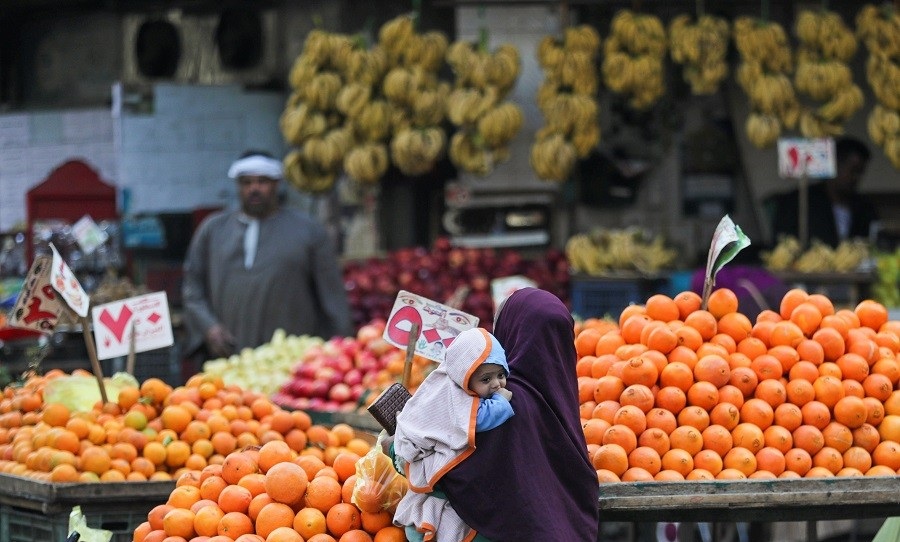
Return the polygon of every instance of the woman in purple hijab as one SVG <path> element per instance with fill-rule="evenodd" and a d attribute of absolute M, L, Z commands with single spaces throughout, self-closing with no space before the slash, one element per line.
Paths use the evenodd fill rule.
<path fill-rule="evenodd" d="M 599 483 L 589 458 L 579 416 L 573 319 L 564 304 L 552 293 L 528 287 L 511 294 L 498 311 L 492 331 L 506 351 L 510 372 L 507 382 L 516 415 L 495 429 L 476 434 L 476 449 L 469 457 L 443 476 L 441 486 L 452 506 L 467 525 L 492 542 L 517 542 L 533 540 L 567 542 L 592 542 L 597 540 L 599 521 Z"/>

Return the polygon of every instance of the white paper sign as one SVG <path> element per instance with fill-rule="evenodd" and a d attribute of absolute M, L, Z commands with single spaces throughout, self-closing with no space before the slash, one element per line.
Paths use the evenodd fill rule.
<path fill-rule="evenodd" d="M 526 277 L 519 275 L 504 277 L 491 280 L 491 289 L 494 308 L 499 307 L 502 302 L 511 294 L 520 289 L 528 287 L 537 287 L 537 284 L 532 280 Z"/>
<path fill-rule="evenodd" d="M 85 215 L 72 226 L 72 233 L 78 244 L 85 254 L 91 254 L 98 247 L 105 243 L 109 237 L 107 233 L 98 226 L 89 215 Z"/>
<path fill-rule="evenodd" d="M 105 359 L 127 355 L 133 328 L 135 349 L 137 353 L 172 345 L 174 341 L 169 310 L 165 292 L 156 292 L 96 306 L 92 310 L 92 317 L 94 336 L 97 347 L 98 359 Z"/>
<path fill-rule="evenodd" d="M 812 178 L 828 179 L 836 177 L 835 146 L 833 138 L 812 139 L 798 138 L 780 138 L 778 142 L 778 159 L 779 175 L 783 178 L 799 178 L 803 177 Z"/>
<path fill-rule="evenodd" d="M 81 317 L 86 317 L 90 303 L 90 299 L 69 267 L 60 255 L 54 245 L 50 243 L 53 255 L 53 260 L 51 270 L 51 285 L 60 295 L 72 310 Z"/>
<path fill-rule="evenodd" d="M 439 362 L 443 361 L 446 349 L 457 335 L 463 331 L 477 326 L 480 318 L 451 307 L 407 291 L 401 290 L 398 294 L 385 327 L 383 338 L 393 345 L 405 350 L 408 346 L 410 331 L 414 323 L 419 325 L 419 334 L 415 344 L 415 354 Z"/>

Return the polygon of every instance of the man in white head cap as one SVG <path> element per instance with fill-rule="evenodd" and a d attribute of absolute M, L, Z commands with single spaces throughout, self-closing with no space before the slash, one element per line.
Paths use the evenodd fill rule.
<path fill-rule="evenodd" d="M 228 356 L 244 348 L 252 348 L 270 341 L 275 330 L 282 329 L 289 334 L 319 336 L 327 339 L 333 336 L 350 336 L 353 330 L 341 273 L 331 241 L 325 228 L 313 217 L 301 211 L 280 207 L 279 186 L 282 175 L 282 163 L 265 152 L 249 151 L 231 165 L 228 175 L 237 182 L 241 209 L 220 211 L 205 219 L 194 234 L 185 260 L 183 289 L 184 317 L 189 335 L 186 351 L 189 356 L 199 350 L 208 359 Z"/>

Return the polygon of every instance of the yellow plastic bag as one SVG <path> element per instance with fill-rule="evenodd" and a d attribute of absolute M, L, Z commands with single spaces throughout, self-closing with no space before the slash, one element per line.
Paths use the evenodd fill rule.
<path fill-rule="evenodd" d="M 90 411 L 101 398 L 100 390 L 97 380 L 94 376 L 70 375 L 49 380 L 44 389 L 43 396 L 45 403 L 61 403 L 65 405 L 73 412 L 83 412 Z M 139 383 L 131 374 L 120 372 L 110 377 L 104 378 L 107 399 L 111 402 L 117 401 L 119 392 L 123 387 L 139 387 Z"/>
<path fill-rule="evenodd" d="M 395 469 L 392 459 L 382 451 L 382 444 L 387 435 L 386 431 L 382 431 L 375 444 L 368 453 L 358 460 L 356 464 L 356 480 L 351 498 L 351 502 L 364 512 L 373 513 L 388 511 L 392 513 L 408 489 L 407 479 Z"/>
<path fill-rule="evenodd" d="M 112 540 L 113 532 L 108 530 L 89 527 L 86 522 L 86 519 L 81 510 L 80 506 L 74 506 L 70 513 L 69 522 L 69 528 L 68 532 L 71 534 L 77 532 L 79 536 L 78 538 L 79 542 L 109 542 Z"/>

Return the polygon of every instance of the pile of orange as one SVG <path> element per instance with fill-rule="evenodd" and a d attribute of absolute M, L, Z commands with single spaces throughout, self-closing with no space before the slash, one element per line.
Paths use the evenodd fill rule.
<path fill-rule="evenodd" d="M 133 542 L 182 542 L 203 540 L 207 542 L 405 542 L 404 530 L 392 525 L 392 512 L 387 510 L 371 512 L 362 511 L 350 502 L 356 479 L 356 463 L 361 456 L 351 451 L 338 452 L 329 466 L 316 454 L 303 451 L 299 454 L 283 441 L 272 441 L 228 454 L 221 464 L 211 464 L 198 471 L 189 471 L 180 475 L 166 503 L 153 507 L 146 520 L 135 529 Z"/>
<path fill-rule="evenodd" d="M 650 296 L 644 304 L 625 307 L 618 320 L 591 319 L 578 323 L 575 339 L 580 410 L 588 451 L 601 482 L 626 481 L 859 476 L 896 476 L 900 471 L 900 321 L 890 320 L 885 306 L 868 299 L 851 308 L 836 308 L 828 297 L 798 289 L 787 291 L 776 310 L 763 310 L 753 323 L 739 311 L 737 295 L 722 287 L 711 293 L 703 309 L 701 296 L 687 290 L 673 297 L 661 294 Z"/>
<path fill-rule="evenodd" d="M 157 378 L 147 379 L 137 387 L 126 387 L 119 392 L 116 402 L 95 405 L 90 412 L 71 412 L 63 403 L 43 403 L 42 392 L 45 382 L 64 375 L 63 371 L 53 370 L 42 376 L 33 375 L 20 387 L 6 387 L 0 400 L 0 472 L 54 482 L 138 481 L 178 479 L 185 471 L 200 471 L 210 465 L 221 465 L 233 451 L 274 441 L 283 442 L 295 451 L 314 456 L 330 467 L 339 453 L 350 452 L 363 456 L 370 448 L 369 441 L 359 438 L 349 425 L 339 424 L 329 428 L 314 423 L 306 412 L 284 410 L 261 394 L 222 383 L 221 379 L 201 374 L 192 377 L 185 385 L 174 388 Z"/>

